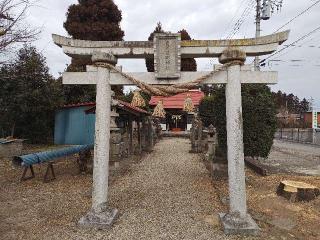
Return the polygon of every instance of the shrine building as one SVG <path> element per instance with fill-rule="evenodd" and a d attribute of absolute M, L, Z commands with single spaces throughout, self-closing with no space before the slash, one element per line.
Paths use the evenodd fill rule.
<path fill-rule="evenodd" d="M 166 117 L 161 120 L 161 124 L 163 131 L 188 131 L 190 130 L 195 113 L 197 113 L 199 105 L 204 96 L 203 92 L 199 90 L 190 90 L 189 92 L 183 93 L 168 97 L 156 96 L 152 96 L 151 100 L 150 100 L 149 104 L 151 108 L 155 108 L 158 103 L 162 101 L 164 109 L 166 113 Z M 188 99 L 192 101 L 193 107 L 193 111 L 186 112 L 185 108 L 185 104 Z"/>

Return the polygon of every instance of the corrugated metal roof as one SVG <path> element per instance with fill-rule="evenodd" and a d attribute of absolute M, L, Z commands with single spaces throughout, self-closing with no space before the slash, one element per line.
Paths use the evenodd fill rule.
<path fill-rule="evenodd" d="M 185 99 L 190 96 L 195 106 L 199 106 L 200 103 L 204 96 L 204 94 L 202 91 L 196 90 L 191 90 L 191 91 L 184 93 L 183 93 L 168 97 L 156 96 L 152 96 L 152 97 L 149 103 L 152 106 L 154 106 L 158 104 L 158 102 L 162 100 L 165 109 L 183 109 Z"/>
<path fill-rule="evenodd" d="M 95 102 L 84 102 L 86 103 L 81 103 L 71 104 L 65 105 L 61 108 L 71 108 L 82 107 L 86 106 L 91 107 L 89 106 L 94 106 L 96 105 Z"/>

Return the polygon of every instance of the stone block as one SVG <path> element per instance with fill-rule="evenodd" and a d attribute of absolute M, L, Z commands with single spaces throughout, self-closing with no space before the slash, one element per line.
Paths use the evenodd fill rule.
<path fill-rule="evenodd" d="M 117 58 L 113 55 L 109 53 L 107 53 L 95 51 L 92 56 L 92 59 L 91 59 L 93 63 L 101 62 L 105 62 L 111 64 L 115 64 L 113 65 L 117 64 Z"/>
<path fill-rule="evenodd" d="M 219 215 L 224 231 L 225 234 L 230 235 L 251 235 L 255 236 L 259 234 L 260 229 L 253 219 L 248 213 L 245 217 L 240 217 L 239 214 L 235 213 L 230 213 L 224 214 L 226 213 L 220 213 Z"/>
<path fill-rule="evenodd" d="M 181 48 L 181 38 L 180 34 L 157 33 L 159 34 L 155 34 L 154 45 L 155 54 L 154 55 L 155 74 L 158 79 L 176 79 L 180 77 L 181 56 L 180 52 Z"/>
<path fill-rule="evenodd" d="M 117 133 L 111 132 L 110 139 L 111 143 L 114 144 L 120 143 L 122 140 L 122 138 L 121 133 Z"/>
<path fill-rule="evenodd" d="M 19 156 L 22 154 L 23 146 L 23 140 L 14 140 L 14 141 L 2 144 L 0 144 L 0 158 L 10 158 L 15 156 Z"/>
<path fill-rule="evenodd" d="M 117 144 L 111 144 L 110 147 L 110 156 L 121 156 L 121 149 L 122 151 L 121 143 Z"/>
<path fill-rule="evenodd" d="M 103 212 L 100 213 L 96 213 L 93 211 L 92 210 L 79 220 L 79 226 L 84 227 L 90 228 L 105 229 L 110 228 L 118 216 L 118 211 L 117 209 L 107 208 L 107 210 Z"/>

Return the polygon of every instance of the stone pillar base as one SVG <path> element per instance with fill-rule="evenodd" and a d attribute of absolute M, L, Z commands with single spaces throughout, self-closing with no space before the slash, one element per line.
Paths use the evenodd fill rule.
<path fill-rule="evenodd" d="M 111 226 L 114 222 L 118 216 L 118 211 L 119 210 L 115 209 L 108 208 L 107 210 L 101 213 L 96 213 L 93 211 L 92 210 L 89 212 L 79 220 L 79 226 L 84 227 L 101 229 L 105 229 L 111 227 Z"/>
<path fill-rule="evenodd" d="M 260 229 L 258 226 L 249 214 L 244 218 L 242 218 L 237 214 L 230 214 L 220 213 L 219 215 L 221 223 L 222 223 L 224 231 L 225 234 L 230 235 L 258 235 Z"/>

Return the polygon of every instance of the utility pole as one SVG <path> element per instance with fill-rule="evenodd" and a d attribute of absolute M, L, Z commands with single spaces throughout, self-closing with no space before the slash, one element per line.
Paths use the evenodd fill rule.
<path fill-rule="evenodd" d="M 272 12 L 273 14 L 276 8 L 277 12 L 281 10 L 283 4 L 283 0 L 256 0 L 256 34 L 255 36 L 256 38 L 260 37 L 261 29 L 261 20 L 266 20 L 270 19 Z M 256 56 L 255 59 L 254 63 L 254 67 L 255 71 L 260 71 L 260 61 L 258 56 Z"/>
<path fill-rule="evenodd" d="M 261 33 L 261 0 L 256 0 L 257 4 L 256 9 L 256 32 L 255 36 L 256 38 L 260 37 Z M 259 56 L 256 56 L 255 58 L 254 65 L 255 71 L 260 71 Z"/>

